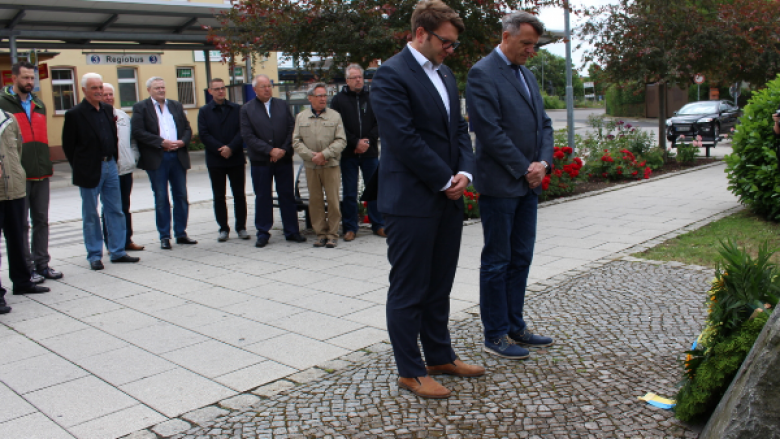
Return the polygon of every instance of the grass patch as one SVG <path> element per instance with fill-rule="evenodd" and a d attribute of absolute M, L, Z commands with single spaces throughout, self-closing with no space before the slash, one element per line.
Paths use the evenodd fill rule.
<path fill-rule="evenodd" d="M 711 223 L 697 230 L 678 236 L 644 252 L 634 254 L 633 256 L 652 260 L 669 261 L 677 261 L 687 264 L 705 266 L 715 268 L 722 259 L 718 252 L 721 240 L 733 239 L 739 247 L 755 258 L 762 243 L 768 242 L 770 250 L 780 249 L 780 224 L 766 221 L 747 210 L 743 210 L 730 216 Z M 775 253 L 769 261 L 780 265 L 780 253 Z"/>

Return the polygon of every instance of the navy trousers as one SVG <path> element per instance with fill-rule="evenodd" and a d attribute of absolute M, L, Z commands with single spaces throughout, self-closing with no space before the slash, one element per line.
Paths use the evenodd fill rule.
<path fill-rule="evenodd" d="M 389 276 L 390 283 L 386 308 L 388 330 L 400 376 L 408 378 L 427 375 L 425 364 L 433 366 L 451 363 L 457 358 L 452 348 L 448 327 L 450 294 L 458 262 L 463 223 L 463 211 L 453 202 L 446 202 L 446 208 L 427 218 L 384 215 L 388 249 L 388 259 L 392 267 Z M 425 356 L 424 364 L 417 342 L 419 336 Z"/>
<path fill-rule="evenodd" d="M 296 205 L 294 195 L 294 172 L 292 163 L 271 163 L 265 166 L 251 165 L 251 173 L 253 189 L 256 196 L 255 217 L 255 225 L 258 238 L 271 236 L 269 232 L 273 224 L 273 195 L 272 186 L 275 182 L 283 225 L 283 232 L 285 237 L 290 237 L 299 233 L 299 229 Z"/>
<path fill-rule="evenodd" d="M 523 315 L 525 292 L 529 270 L 532 261 L 536 235 L 538 195 L 530 191 L 522 197 L 504 198 L 481 195 L 479 202 L 484 238 L 484 245 L 481 255 L 480 282 L 480 312 L 486 340 L 495 340 L 510 332 L 515 333 L 523 331 L 526 327 Z"/>
<path fill-rule="evenodd" d="M 5 238 L 7 262 L 9 269 L 9 276 L 13 284 L 14 290 L 30 289 L 33 285 L 30 280 L 31 273 L 25 259 L 25 241 L 24 239 L 27 222 L 25 204 L 25 197 L 13 200 L 0 201 L 0 228 Z M 0 285 L 0 304 L 2 304 L 5 291 Z"/>

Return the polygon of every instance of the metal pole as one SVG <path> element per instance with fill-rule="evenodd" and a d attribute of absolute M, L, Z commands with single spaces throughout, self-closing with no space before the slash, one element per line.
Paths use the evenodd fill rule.
<path fill-rule="evenodd" d="M 542 86 L 542 90 L 544 91 L 546 86 L 545 87 L 544 76 L 544 63 L 545 59 L 544 56 L 544 52 L 539 51 L 542 56 L 541 71 Z"/>
<path fill-rule="evenodd" d="M 203 50 L 205 65 L 205 70 L 206 74 L 207 84 L 210 87 L 212 76 L 210 61 L 210 54 L 208 50 Z"/>
<path fill-rule="evenodd" d="M 248 54 L 246 61 L 246 72 L 244 82 L 247 83 L 251 83 L 254 79 L 253 71 L 252 66 L 252 56 Z"/>
<path fill-rule="evenodd" d="M 16 41 L 15 36 L 11 35 L 9 38 L 10 55 L 12 64 L 14 64 L 18 62 L 17 51 Z"/>
<path fill-rule="evenodd" d="M 571 45 L 571 39 L 569 5 L 569 0 L 564 0 L 565 26 L 566 54 L 566 97 L 567 115 L 568 143 L 570 148 L 575 149 L 574 138 L 574 112 L 573 97 L 572 74 Z"/>

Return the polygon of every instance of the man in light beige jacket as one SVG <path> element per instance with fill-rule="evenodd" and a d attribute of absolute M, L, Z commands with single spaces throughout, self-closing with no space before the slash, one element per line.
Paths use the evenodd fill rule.
<path fill-rule="evenodd" d="M 334 110 L 327 108 L 327 86 L 323 83 L 316 83 L 308 90 L 308 98 L 312 108 L 304 110 L 297 115 L 293 137 L 293 147 L 297 154 L 304 160 L 309 194 L 309 210 L 313 228 L 317 236 L 313 247 L 335 248 L 338 242 L 338 230 L 341 219 L 339 200 L 340 174 L 340 154 L 346 146 L 346 136 L 340 114 Z M 323 189 L 328 202 L 328 209 L 326 218 Z"/>

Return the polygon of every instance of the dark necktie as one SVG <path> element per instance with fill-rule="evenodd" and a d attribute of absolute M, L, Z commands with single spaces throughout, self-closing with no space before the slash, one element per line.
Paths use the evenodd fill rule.
<path fill-rule="evenodd" d="M 525 91 L 526 97 L 531 98 L 530 94 L 530 90 L 520 69 L 520 65 L 509 65 L 514 71 L 516 79 L 521 83 L 521 89 Z"/>

